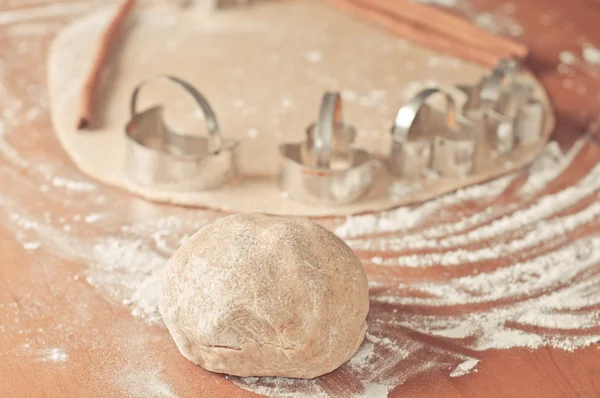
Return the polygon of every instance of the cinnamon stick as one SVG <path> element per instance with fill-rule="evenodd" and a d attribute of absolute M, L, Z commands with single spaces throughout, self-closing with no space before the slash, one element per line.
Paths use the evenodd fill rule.
<path fill-rule="evenodd" d="M 438 33 L 468 44 L 474 47 L 494 49 L 507 52 L 518 58 L 522 58 L 528 55 L 528 47 L 515 41 L 489 32 L 476 26 L 460 17 L 434 7 L 418 3 L 412 0 L 349 0 L 366 8 L 376 9 L 381 12 L 413 24 L 417 24 L 425 26 L 429 29 Z"/>
<path fill-rule="evenodd" d="M 89 74 L 82 90 L 81 97 L 80 112 L 77 127 L 79 129 L 85 129 L 89 127 L 93 117 L 94 108 L 96 93 L 102 72 L 111 52 L 113 46 L 126 18 L 135 6 L 136 0 L 125 0 L 117 12 L 101 38 L 98 51 Z"/>
<path fill-rule="evenodd" d="M 355 2 L 348 0 L 328 0 L 332 3 L 354 16 L 377 23 L 389 31 L 399 36 L 407 39 L 413 42 L 438 51 L 448 53 L 459 58 L 487 67 L 494 67 L 500 59 L 510 55 L 507 51 L 502 52 L 498 51 L 494 54 L 489 51 L 474 47 L 459 41 L 442 36 L 433 31 L 414 25 L 408 24 L 393 17 L 386 13 L 371 9 L 359 6 Z"/>

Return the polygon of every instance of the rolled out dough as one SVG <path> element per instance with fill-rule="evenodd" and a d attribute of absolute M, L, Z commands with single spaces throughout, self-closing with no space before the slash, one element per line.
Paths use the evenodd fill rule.
<path fill-rule="evenodd" d="M 94 131 L 80 132 L 75 129 L 81 89 L 95 54 L 97 43 L 115 9 L 109 8 L 76 21 L 62 31 L 53 43 L 49 56 L 48 75 L 54 129 L 61 144 L 76 166 L 85 173 L 109 185 L 116 186 L 154 201 L 213 208 L 222 210 L 312 216 L 343 215 L 385 209 L 426 199 L 504 174 L 531 162 L 544 146 L 542 141 L 514 154 L 509 161 L 462 180 L 438 179 L 424 182 L 416 188 L 403 189 L 403 195 L 389 195 L 389 186 L 394 181 L 384 167 L 378 168 L 375 187 L 366 197 L 355 203 L 336 207 L 303 205 L 282 196 L 276 183 L 278 168 L 278 144 L 285 142 L 298 142 L 304 138 L 305 128 L 316 118 L 323 91 L 340 90 L 343 95 L 345 120 L 357 127 L 358 135 L 355 145 L 374 152 L 380 159 L 386 156 L 390 146 L 390 127 L 400 105 L 419 89 L 432 84 L 447 86 L 460 83 L 475 83 L 487 70 L 414 45 L 365 22 L 351 18 L 319 0 L 279 0 L 211 13 L 193 8 L 185 10 L 166 5 L 141 7 L 135 13 L 119 50 L 107 68 L 97 106 L 98 123 Z M 167 192 L 142 186 L 127 178 L 123 171 L 125 152 L 124 126 L 129 121 L 128 106 L 133 88 L 140 82 L 158 74 L 171 74 L 189 82 L 205 95 L 217 113 L 223 134 L 241 140 L 240 178 L 218 189 L 195 193 Z M 205 133 L 201 118 L 191 100 L 177 87 L 155 82 L 142 93 L 140 110 L 157 103 L 166 105 L 166 121 L 179 131 Z M 549 109 L 544 142 L 553 128 L 553 118 Z M 547 97 L 536 80 L 529 76 L 547 105 Z"/>

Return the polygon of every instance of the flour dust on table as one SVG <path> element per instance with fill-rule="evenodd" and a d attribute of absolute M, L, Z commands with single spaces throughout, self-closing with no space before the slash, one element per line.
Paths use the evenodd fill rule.
<path fill-rule="evenodd" d="M 596 311 L 600 303 L 599 215 L 600 167 L 596 163 L 600 150 L 596 143 L 581 141 L 565 154 L 551 143 L 538 161 L 527 170 L 416 205 L 378 214 L 317 220 L 346 241 L 364 262 L 369 280 L 371 308 L 366 339 L 355 356 L 334 373 L 312 380 L 273 378 L 231 378 L 241 388 L 270 396 L 287 397 L 313 396 L 332 397 L 343 393 L 357 397 L 385 397 L 388 391 L 414 377 L 440 371 L 456 378 L 476 370 L 481 350 L 517 347 L 554 347 L 571 351 L 600 340 L 600 325 Z M 22 341 L 10 352 L 56 368 L 76 360 L 75 350 L 83 342 L 72 338 L 74 330 L 87 329 L 99 335 L 111 330 L 111 325 L 94 325 L 88 306 L 102 294 L 114 312 L 121 302 L 140 320 L 133 331 L 121 322 L 116 326 L 136 337 L 136 342 L 112 335 L 125 350 L 121 355 L 128 368 L 99 376 L 128 396 L 176 397 L 167 377 L 165 359 L 159 355 L 147 357 L 147 348 L 156 342 L 146 337 L 150 329 L 167 336 L 158 313 L 159 281 L 168 258 L 197 230 L 225 215 L 217 212 L 156 205 L 93 182 L 74 169 L 50 133 L 43 58 L 51 36 L 73 14 L 48 4 L 31 9 L 55 11 L 46 19 L 30 11 L 19 14 L 0 13 L 0 29 L 9 45 L 0 49 L 0 230 L 9 232 L 20 242 L 36 273 L 31 283 L 50 289 L 46 298 L 22 296 L 18 308 L 12 304 L 0 309 L 0 337 L 9 332 L 4 325 L 17 322 Z M 48 297 L 75 305 L 77 318 L 68 313 L 53 313 L 53 333 L 35 326 L 43 316 L 38 307 Z M 88 342 L 100 356 L 112 349 L 98 340 Z M 32 349 L 35 342 L 44 342 L 45 349 Z M 149 382 L 143 387 L 135 383 L 138 379 Z M 89 11 L 100 4 L 89 1 Z M 20 29 L 25 23 L 37 29 Z M 26 68 L 29 80 L 21 79 Z"/>
<path fill-rule="evenodd" d="M 387 395 L 387 391 L 412 377 L 438 369 L 456 378 L 476 369 L 478 358 L 465 356 L 452 348 L 454 343 L 473 349 L 474 353 L 491 348 L 554 346 L 571 351 L 597 341 L 599 324 L 592 308 L 600 302 L 593 271 L 599 263 L 600 241 L 594 237 L 600 211 L 597 200 L 600 183 L 600 167 L 592 163 L 593 145 L 583 140 L 565 155 L 552 143 L 530 170 L 457 192 L 423 204 L 374 215 L 320 220 L 321 224 L 342 236 L 364 261 L 370 281 L 371 308 L 366 339 L 358 353 L 339 371 L 318 379 L 242 378 L 233 380 L 242 388 L 272 396 L 335 396 L 338 388 L 336 381 L 341 377 L 356 380 L 355 396 Z M 15 156 L 3 158 L 2 182 L 17 187 L 0 195 L 3 210 L 1 225 L 12 230 L 33 258 L 49 252 L 56 256 L 90 265 L 78 276 L 129 307 L 133 314 L 153 323 L 161 322 L 158 312 L 159 281 L 167 259 L 196 230 L 223 216 L 217 213 L 151 205 L 136 199 L 127 198 L 86 180 L 51 157 L 35 165 L 19 153 L 19 141 L 13 145 L 4 140 L 2 147 Z M 40 190 L 42 186 L 48 195 L 40 200 L 53 202 L 48 206 L 25 207 L 19 198 Z M 581 171 L 574 184 L 564 187 L 561 180 L 576 159 Z M 441 343 L 435 346 L 408 336 L 408 329 L 437 338 Z M 17 185 L 19 163 L 26 162 L 32 174 Z M 443 267 L 449 275 L 446 279 L 432 278 L 427 270 Z M 91 231 L 89 237 L 81 233 L 82 229 Z M 51 207 L 57 210 L 49 212 L 42 209 Z M 68 204 L 57 208 L 66 199 Z"/>

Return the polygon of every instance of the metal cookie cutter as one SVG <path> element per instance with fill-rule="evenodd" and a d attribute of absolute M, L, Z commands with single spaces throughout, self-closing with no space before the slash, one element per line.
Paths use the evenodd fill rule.
<path fill-rule="evenodd" d="M 366 194 L 372 186 L 375 163 L 373 157 L 367 151 L 351 148 L 357 130 L 342 122 L 342 102 L 339 93 L 326 92 L 322 99 L 318 120 L 307 128 L 307 138 L 304 143 L 284 144 L 280 145 L 281 168 L 279 178 L 279 184 L 283 193 L 293 200 L 310 204 L 339 205 L 355 201 Z"/>
<path fill-rule="evenodd" d="M 516 134 L 519 142 L 526 145 L 535 143 L 542 139 L 546 112 L 543 104 L 539 99 L 531 98 L 521 107 L 515 126 Z"/>
<path fill-rule="evenodd" d="M 465 85 L 457 87 L 467 94 L 467 99 L 462 112 L 474 124 L 474 128 L 478 135 L 483 138 L 482 143 L 488 142 L 498 153 L 507 153 L 514 149 L 518 142 L 525 144 L 535 142 L 541 138 L 544 118 L 544 110 L 543 105 L 534 95 L 532 86 L 518 81 L 518 63 L 513 60 L 501 60 L 490 75 L 482 79 L 478 84 L 471 86 Z"/>
<path fill-rule="evenodd" d="M 237 157 L 238 141 L 230 138 L 221 137 L 215 113 L 205 98 L 191 85 L 177 78 L 170 76 L 157 76 L 138 85 L 133 92 L 130 105 L 131 119 L 126 127 L 127 146 L 126 171 L 130 177 L 141 184 L 167 190 L 178 191 L 195 191 L 212 189 L 221 185 L 235 177 L 237 173 L 236 161 Z M 163 120 L 163 106 L 154 106 L 139 113 L 136 111 L 139 92 L 146 83 L 159 79 L 165 79 L 182 87 L 196 102 L 203 113 L 208 127 L 208 136 L 198 136 L 184 135 L 170 129 Z"/>
<path fill-rule="evenodd" d="M 421 177 L 431 164 L 432 142 L 433 137 L 427 127 L 427 125 L 431 126 L 431 118 L 436 116 L 435 112 L 424 102 L 428 97 L 438 92 L 436 89 L 427 89 L 418 94 L 400 108 L 397 114 L 392 130 L 392 147 L 389 162 L 391 171 L 395 174 L 407 178 L 417 178 Z"/>
<path fill-rule="evenodd" d="M 395 123 L 392 129 L 393 139 L 390 160 L 391 171 L 395 174 L 408 178 L 417 178 L 422 176 L 429 167 L 444 176 L 459 177 L 469 174 L 473 168 L 473 162 L 476 143 L 471 124 L 457 114 L 454 100 L 449 94 L 438 88 L 431 88 L 422 91 L 401 107 L 396 117 Z M 428 98 L 436 94 L 442 94 L 445 100 L 446 106 L 446 111 L 438 110 L 427 103 Z"/>

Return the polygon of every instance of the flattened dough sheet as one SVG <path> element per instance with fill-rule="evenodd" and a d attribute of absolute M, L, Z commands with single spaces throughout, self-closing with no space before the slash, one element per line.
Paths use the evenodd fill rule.
<path fill-rule="evenodd" d="M 423 200 L 504 174 L 533 160 L 545 145 L 545 140 L 515 154 L 510 161 L 510 170 L 503 166 L 462 180 L 441 179 L 424 181 L 418 189 L 409 190 L 401 196 L 387 194 L 392 179 L 383 166 L 378 169 L 374 188 L 366 197 L 355 203 L 336 207 L 303 205 L 282 196 L 276 183 L 279 143 L 302 141 L 307 126 L 316 118 L 322 94 L 327 90 L 341 90 L 344 101 L 344 118 L 358 129 L 356 145 L 385 158 L 390 146 L 390 127 L 401 104 L 418 90 L 434 83 L 443 86 L 475 82 L 487 71 L 400 39 L 368 23 L 349 17 L 321 0 L 280 0 L 208 14 L 198 9 L 181 10 L 169 5 L 142 6 L 135 12 L 120 49 L 107 68 L 97 103 L 98 126 L 88 133 L 76 131 L 81 88 L 93 61 L 97 43 L 116 8 L 111 7 L 76 21 L 62 31 L 53 43 L 49 57 L 48 76 L 54 129 L 64 149 L 79 169 L 103 183 L 121 188 L 154 201 L 240 212 L 253 211 L 306 216 L 344 215 L 386 209 Z M 216 112 L 223 134 L 241 140 L 240 178 L 218 189 L 193 193 L 160 191 L 137 184 L 124 174 L 125 144 L 124 127 L 129 119 L 129 102 L 132 90 L 139 82 L 159 74 L 170 74 L 189 81 L 204 94 Z M 166 121 L 177 130 L 204 132 L 203 120 L 193 103 L 180 88 L 159 82 L 148 85 L 141 94 L 140 109 L 158 103 L 166 105 Z M 547 140 L 553 126 L 553 118 L 549 111 L 544 133 Z M 546 94 L 532 77 L 536 90 L 548 104 Z"/>

